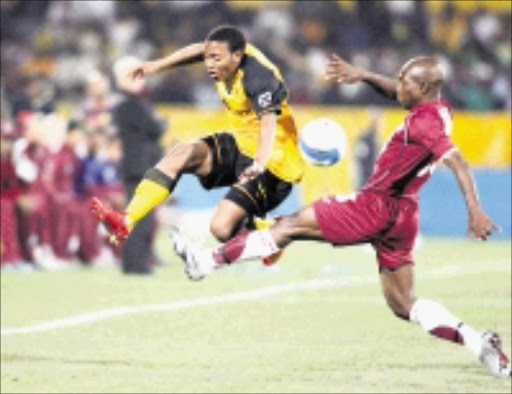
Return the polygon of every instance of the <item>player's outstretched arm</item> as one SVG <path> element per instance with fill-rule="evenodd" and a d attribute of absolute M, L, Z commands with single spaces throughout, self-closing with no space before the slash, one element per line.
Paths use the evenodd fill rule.
<path fill-rule="evenodd" d="M 500 231 L 499 227 L 493 223 L 481 207 L 477 191 L 476 185 L 469 166 L 458 150 L 453 150 L 442 159 L 442 162 L 448 166 L 455 175 L 465 199 L 469 219 L 468 228 L 468 233 L 480 240 L 486 240 L 489 235 L 494 231 Z"/>
<path fill-rule="evenodd" d="M 395 100 L 397 96 L 397 87 L 398 81 L 394 79 L 357 67 L 347 62 L 335 54 L 333 54 L 326 67 L 326 79 L 336 81 L 339 83 L 347 83 L 366 82 L 382 95 Z"/>
<path fill-rule="evenodd" d="M 167 56 L 159 59 L 143 62 L 132 70 L 131 71 L 131 75 L 135 78 L 154 74 L 164 70 L 179 66 L 190 64 L 203 61 L 204 55 L 204 43 L 195 43 L 181 48 Z"/>

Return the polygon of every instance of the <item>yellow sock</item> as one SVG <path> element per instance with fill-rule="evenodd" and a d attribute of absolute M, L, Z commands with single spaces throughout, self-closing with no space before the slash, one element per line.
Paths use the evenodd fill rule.
<path fill-rule="evenodd" d="M 163 202 L 168 197 L 170 193 L 168 189 L 148 179 L 143 179 L 136 188 L 134 195 L 126 208 L 127 218 L 127 224 L 130 231 L 132 230 L 136 223 L 146 215 L 156 206 Z"/>
<path fill-rule="evenodd" d="M 254 218 L 253 220 L 256 228 L 256 230 L 265 230 L 272 226 L 275 222 L 275 220 L 271 219 L 262 219 Z"/>
<path fill-rule="evenodd" d="M 127 224 L 130 231 L 131 231 L 138 221 L 142 219 L 146 215 L 156 206 L 162 203 L 169 195 L 176 183 L 175 180 L 169 177 L 158 169 L 153 168 L 148 170 L 144 178 L 137 187 L 133 196 L 126 209 L 127 219 Z"/>

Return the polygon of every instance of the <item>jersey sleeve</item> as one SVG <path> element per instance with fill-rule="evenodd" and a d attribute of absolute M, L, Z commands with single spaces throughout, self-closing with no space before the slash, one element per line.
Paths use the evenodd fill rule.
<path fill-rule="evenodd" d="M 250 99 L 252 106 L 257 114 L 260 115 L 266 112 L 275 112 L 280 114 L 282 101 L 287 97 L 287 90 L 283 81 L 276 77 L 270 69 L 262 65 L 259 61 L 251 57 L 247 57 L 244 75 L 244 84 L 247 97 Z"/>
<path fill-rule="evenodd" d="M 410 129 L 411 137 L 430 151 L 431 151 L 436 161 L 440 159 L 441 157 L 454 148 L 454 146 L 449 137 L 450 132 L 451 122 L 448 112 L 447 112 L 445 117 L 435 110 L 425 110 L 416 114 L 411 118 L 410 125 Z"/>

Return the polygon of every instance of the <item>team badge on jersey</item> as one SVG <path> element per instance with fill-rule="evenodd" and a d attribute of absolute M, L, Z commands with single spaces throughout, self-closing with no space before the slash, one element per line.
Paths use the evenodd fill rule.
<path fill-rule="evenodd" d="M 258 103 L 261 108 L 265 108 L 269 106 L 271 104 L 272 100 L 272 93 L 269 91 L 263 93 L 258 96 Z"/>

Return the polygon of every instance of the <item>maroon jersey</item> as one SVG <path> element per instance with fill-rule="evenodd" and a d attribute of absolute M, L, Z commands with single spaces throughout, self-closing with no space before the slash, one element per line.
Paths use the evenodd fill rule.
<path fill-rule="evenodd" d="M 80 169 L 80 161 L 73 149 L 69 145 L 64 144 L 59 151 L 50 155 L 46 164 L 45 170 L 48 171 L 48 180 L 50 188 L 57 193 L 66 194 L 70 196 L 74 191 L 74 185 Z"/>
<path fill-rule="evenodd" d="M 12 163 L 10 156 L 5 157 L 0 157 L 0 197 L 13 199 L 16 198 L 20 191 L 20 186 L 16 175 L 14 166 Z"/>
<path fill-rule="evenodd" d="M 373 173 L 362 190 L 376 192 L 396 197 L 407 197 L 415 200 L 419 199 L 419 189 L 429 178 L 435 162 L 448 152 L 454 148 L 449 138 L 451 127 L 451 117 L 449 104 L 443 99 L 438 102 L 421 103 L 412 108 L 404 123 L 396 130 L 382 150 L 375 164 Z"/>
<path fill-rule="evenodd" d="M 46 193 L 46 187 L 43 180 L 43 176 L 46 160 L 48 156 L 48 149 L 37 143 L 29 142 L 25 139 L 20 139 L 15 142 L 13 149 L 13 162 L 16 172 L 16 174 L 20 182 L 21 191 L 25 193 Z"/>

